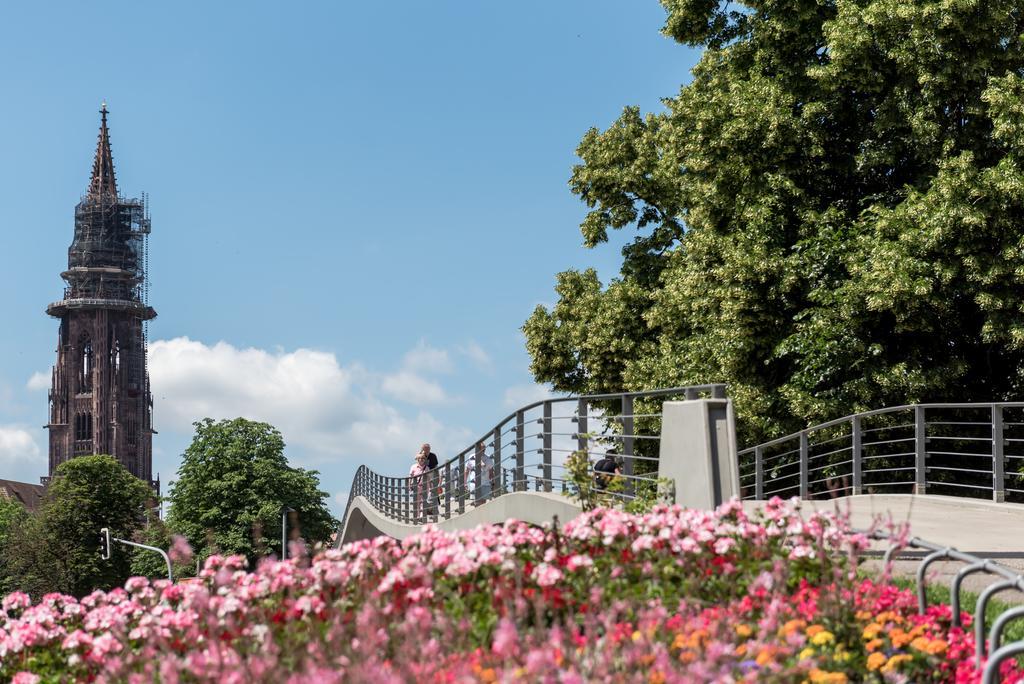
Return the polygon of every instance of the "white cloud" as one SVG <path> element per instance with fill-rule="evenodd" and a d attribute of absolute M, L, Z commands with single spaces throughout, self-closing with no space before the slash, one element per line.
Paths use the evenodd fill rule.
<path fill-rule="evenodd" d="M 487 352 L 474 340 L 470 340 L 468 343 L 459 347 L 458 351 L 469 359 L 475 365 L 481 370 L 489 372 L 493 372 L 493 361 Z"/>
<path fill-rule="evenodd" d="M 44 390 L 50 388 L 51 384 L 51 373 L 47 372 L 34 372 L 26 384 L 27 389 L 34 391 Z"/>
<path fill-rule="evenodd" d="M 537 384 L 522 384 L 512 386 L 507 388 L 504 393 L 503 403 L 506 408 L 513 409 L 517 409 L 525 405 L 550 398 L 554 396 L 550 389 L 543 385 Z"/>
<path fill-rule="evenodd" d="M 450 373 L 453 369 L 453 364 L 447 351 L 429 346 L 424 340 L 420 340 L 415 348 L 406 353 L 403 359 L 403 370 L 415 373 L 428 373 L 439 374 Z"/>
<path fill-rule="evenodd" d="M 332 353 L 300 348 L 292 352 L 237 348 L 225 342 L 209 345 L 183 337 L 152 342 L 149 353 L 150 369 L 157 405 L 157 426 L 190 434 L 192 422 L 207 416 L 216 419 L 241 417 L 268 422 L 280 429 L 287 443 L 301 447 L 315 460 L 351 459 L 378 469 L 406 463 L 423 440 L 444 445 L 461 443 L 465 435 L 448 429 L 426 411 L 406 415 L 377 396 L 375 377 L 358 364 L 342 365 Z M 416 364 L 438 352 L 421 344 L 411 353 Z M 420 391 L 428 395 L 432 390 L 420 386 Z"/>
<path fill-rule="evenodd" d="M 381 384 L 383 390 L 391 396 L 415 405 L 425 405 L 441 403 L 448 399 L 442 387 L 437 383 L 410 371 L 401 371 L 394 374 L 385 376 Z"/>
<path fill-rule="evenodd" d="M 11 465 L 20 461 L 35 461 L 41 458 L 42 450 L 29 431 L 20 426 L 14 425 L 0 426 L 0 464 Z"/>

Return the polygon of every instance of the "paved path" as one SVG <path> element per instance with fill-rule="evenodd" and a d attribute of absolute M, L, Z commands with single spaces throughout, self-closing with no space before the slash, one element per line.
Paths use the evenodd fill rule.
<path fill-rule="evenodd" d="M 991 502 L 964 498 L 928 495 L 862 495 L 829 500 L 809 500 L 801 502 L 801 507 L 807 510 L 836 510 L 850 513 L 852 525 L 867 529 L 877 520 L 884 522 L 909 523 L 911 535 L 935 544 L 950 546 L 964 552 L 993 559 L 1002 565 L 1024 572 L 1024 505 Z M 929 566 L 928 582 L 941 582 L 948 587 L 954 575 L 964 565 L 957 562 L 936 562 Z M 963 584 L 965 590 L 978 594 L 997 578 L 990 575 L 976 574 L 967 577 Z M 915 578 L 918 566 L 917 560 L 901 560 L 894 563 L 894 575 Z M 1024 593 L 1007 591 L 998 594 L 997 599 L 1005 603 L 1024 603 Z M 864 564 L 865 569 L 881 570 L 881 560 L 868 560 Z M 757 509 L 764 502 L 743 502 L 748 512 Z M 887 547 L 883 541 L 874 545 L 880 551 Z"/>
<path fill-rule="evenodd" d="M 909 522 L 912 535 L 933 543 L 951 546 L 961 551 L 981 555 L 1016 555 L 1024 559 L 1024 505 L 936 495 L 880 495 L 876 494 L 845 497 L 827 500 L 807 500 L 800 503 L 806 510 L 830 510 L 849 511 L 853 526 L 867 529 L 876 519 L 898 523 Z M 749 511 L 762 506 L 764 502 L 746 501 L 743 506 Z"/>

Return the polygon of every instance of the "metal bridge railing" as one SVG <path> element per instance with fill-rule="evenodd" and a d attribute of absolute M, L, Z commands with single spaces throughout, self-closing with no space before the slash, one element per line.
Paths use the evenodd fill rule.
<path fill-rule="evenodd" d="M 739 452 L 741 498 L 758 500 L 773 497 L 825 498 L 870 493 L 927 493 L 1024 502 L 1024 402 L 1000 403 L 963 403 L 907 405 L 865 412 L 834 420 Z"/>
<path fill-rule="evenodd" d="M 526 405 L 503 419 L 466 448 L 425 475 L 414 477 L 394 477 L 377 473 L 362 465 L 357 469 L 343 521 L 354 498 L 361 495 L 383 516 L 405 524 L 423 524 L 451 518 L 502 494 L 525 491 L 568 492 L 565 460 L 575 452 L 585 452 L 591 464 L 610 453 L 619 458 L 623 490 L 612 494 L 625 500 L 634 498 L 645 487 L 656 488 L 661 428 L 662 401 L 677 399 L 725 398 L 724 383 L 633 392 L 554 398 Z"/>
<path fill-rule="evenodd" d="M 969 575 L 981 573 L 993 576 L 996 580 L 982 591 L 976 604 L 973 625 L 975 640 L 975 666 L 980 668 L 982 660 L 987 652 L 988 656 L 981 680 L 983 684 L 994 684 L 999 681 L 999 667 L 1005 660 L 1024 654 L 1024 639 L 1002 644 L 1003 635 L 1010 622 L 1024 618 L 1024 606 L 1014 606 L 1003 611 L 991 625 L 986 639 L 985 617 L 988 604 L 997 593 L 1011 590 L 1024 591 L 1024 574 L 991 560 L 932 543 L 915 537 L 902 541 L 885 532 L 876 530 L 870 534 L 870 538 L 893 541 L 884 554 L 884 566 L 888 568 L 890 563 L 899 552 L 909 548 L 927 552 L 917 569 L 916 575 L 919 613 L 924 614 L 927 608 L 927 569 L 935 561 L 953 561 L 965 564 L 951 579 L 950 602 L 953 627 L 961 627 L 961 589 L 964 579 Z"/>

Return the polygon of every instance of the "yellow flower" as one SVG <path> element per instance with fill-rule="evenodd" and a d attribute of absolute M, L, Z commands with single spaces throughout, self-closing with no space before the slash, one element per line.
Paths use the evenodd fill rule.
<path fill-rule="evenodd" d="M 632 633 L 631 638 L 633 642 L 635 642 L 639 641 L 642 637 L 642 633 L 638 630 L 637 630 Z"/>
<path fill-rule="evenodd" d="M 876 623 L 872 623 L 865 627 L 862 633 L 862 638 L 865 640 L 869 640 L 874 639 L 877 635 L 882 629 L 882 625 Z"/>
<path fill-rule="evenodd" d="M 913 660 L 913 656 L 906 654 L 898 654 L 890 657 L 886 663 L 881 669 L 881 673 L 888 673 L 892 672 L 899 667 L 902 663 Z"/>
<path fill-rule="evenodd" d="M 834 635 L 827 630 L 818 632 L 812 636 L 811 643 L 816 646 L 822 646 L 834 642 Z"/>
<path fill-rule="evenodd" d="M 867 666 L 870 671 L 875 671 L 887 662 L 887 657 L 882 652 L 875 652 L 867 657 Z"/>
<path fill-rule="evenodd" d="M 800 652 L 798 656 L 800 660 L 810 659 L 815 654 L 815 650 L 813 648 L 807 647 Z"/>
<path fill-rule="evenodd" d="M 743 624 L 738 624 L 735 628 L 737 635 L 744 638 L 748 637 L 752 634 L 753 630 L 747 625 Z"/>

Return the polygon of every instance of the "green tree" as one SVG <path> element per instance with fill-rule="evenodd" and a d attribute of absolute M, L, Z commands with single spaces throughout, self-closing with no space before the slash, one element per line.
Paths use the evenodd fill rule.
<path fill-rule="evenodd" d="M 28 514 L 25 508 L 16 500 L 0 496 L 0 596 L 3 596 L 17 589 L 15 578 L 10 571 L 10 557 L 8 544 L 14 529 L 24 521 Z"/>
<path fill-rule="evenodd" d="M 295 510 L 294 525 L 308 543 L 326 542 L 336 529 L 337 521 L 331 516 L 325 501 L 328 494 L 319 489 L 318 472 L 290 466 L 284 454 L 284 442 L 279 431 L 270 425 L 241 418 L 216 422 L 208 418 L 195 423 L 196 433 L 191 444 L 186 450 L 169 498 L 168 528 L 185 536 L 201 558 L 215 552 L 244 554 L 252 561 L 269 552 L 280 554 L 281 512 L 284 505 Z"/>
<path fill-rule="evenodd" d="M 559 273 L 554 309 L 539 307 L 524 325 L 534 376 L 562 391 L 591 392 L 727 381 L 746 443 L 854 411 L 911 401 L 1019 399 L 1024 384 L 1024 146 L 1024 3 L 1016 0 L 786 0 L 661 0 L 668 17 L 662 32 L 683 44 L 704 49 L 691 81 L 656 114 L 629 107 L 607 131 L 590 130 L 580 143 L 570 186 L 591 209 L 581 226 L 586 246 L 606 242 L 609 230 L 633 227 L 639 234 L 624 251 L 620 275 L 605 287 L 593 271 Z"/>
<path fill-rule="evenodd" d="M 57 467 L 39 511 L 34 515 L 26 516 L 13 528 L 5 550 L 12 581 L 18 588 L 37 597 L 45 593 L 57 591 L 81 597 L 96 589 L 108 589 L 122 585 L 130 575 L 132 553 L 124 547 L 115 544 L 109 561 L 100 557 L 99 530 L 104 527 L 110 528 L 111 536 L 129 539 L 142 522 L 146 505 L 155 496 L 148 486 L 130 473 L 110 455 L 93 455 L 73 458 Z"/>

